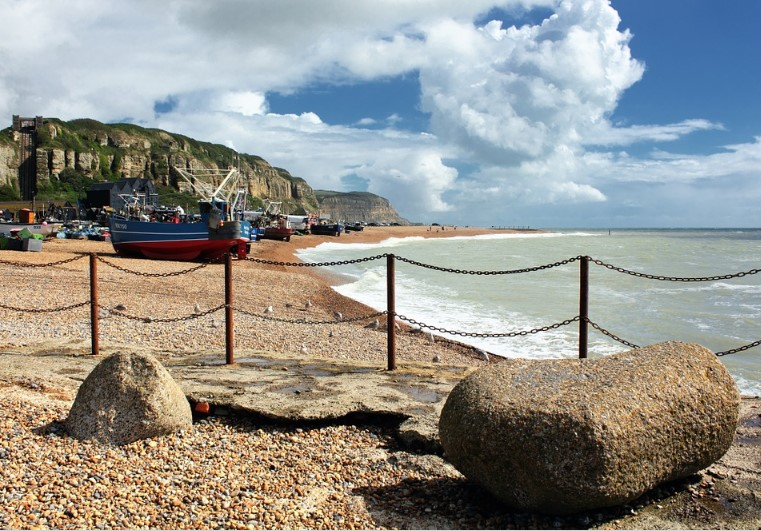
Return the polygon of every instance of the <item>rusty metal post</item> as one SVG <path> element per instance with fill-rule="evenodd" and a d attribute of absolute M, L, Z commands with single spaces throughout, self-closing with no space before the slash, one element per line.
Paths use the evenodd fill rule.
<path fill-rule="evenodd" d="M 98 290 L 97 267 L 97 255 L 91 252 L 89 257 L 90 291 L 91 338 L 91 355 L 99 355 L 99 313 Z"/>
<path fill-rule="evenodd" d="M 387 257 L 387 348 L 388 364 L 387 369 L 391 371 L 396 369 L 396 350 L 395 309 L 395 254 L 388 254 Z"/>
<path fill-rule="evenodd" d="M 589 275 L 589 256 L 582 256 L 580 259 L 580 283 L 579 314 L 580 318 L 579 325 L 579 359 L 587 358 L 588 342 L 588 309 Z"/>
<path fill-rule="evenodd" d="M 234 335 L 233 331 L 234 327 L 233 316 L 233 297 L 232 274 L 232 254 L 227 252 L 225 263 L 225 311 L 226 333 L 226 364 L 230 365 L 234 363 Z"/>

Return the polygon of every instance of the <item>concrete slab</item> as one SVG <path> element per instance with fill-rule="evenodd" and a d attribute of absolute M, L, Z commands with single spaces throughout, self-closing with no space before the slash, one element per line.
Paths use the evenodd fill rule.
<path fill-rule="evenodd" d="M 368 363 L 301 357 L 289 357 L 281 354 L 259 351 L 237 351 L 235 364 L 225 364 L 224 353 L 189 356 L 155 355 L 169 371 L 183 390 L 191 404 L 208 403 L 212 414 L 249 414 L 283 422 L 338 421 L 360 418 L 397 423 L 400 439 L 412 449 L 441 453 L 438 437 L 438 418 L 448 393 L 458 381 L 475 369 L 468 367 L 409 363 L 394 372 Z M 27 381 L 31 385 L 46 386 L 70 394 L 72 401 L 79 386 L 96 364 L 112 353 L 106 352 L 96 356 L 44 350 L 28 353 L 3 353 L 0 357 L 0 371 L 6 379 Z"/>

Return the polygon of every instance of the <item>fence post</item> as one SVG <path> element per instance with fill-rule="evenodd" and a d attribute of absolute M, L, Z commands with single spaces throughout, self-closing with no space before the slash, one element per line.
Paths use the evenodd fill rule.
<path fill-rule="evenodd" d="M 90 291 L 91 340 L 91 355 L 99 355 L 99 313 L 98 290 L 97 267 L 97 257 L 95 253 L 90 253 L 89 257 Z"/>
<path fill-rule="evenodd" d="M 396 369 L 396 354 L 395 345 L 396 341 L 395 326 L 395 284 L 394 280 L 395 274 L 395 254 L 387 254 L 387 354 L 388 362 L 387 369 L 391 371 Z"/>
<path fill-rule="evenodd" d="M 233 299 L 232 276 L 232 254 L 228 252 L 225 256 L 225 312 L 226 334 L 226 365 L 234 364 L 234 336 L 233 331 L 234 327 L 233 318 Z"/>
<path fill-rule="evenodd" d="M 580 318 L 579 325 L 579 359 L 587 358 L 588 342 L 588 302 L 589 280 L 589 256 L 580 256 L 580 283 L 579 314 Z"/>

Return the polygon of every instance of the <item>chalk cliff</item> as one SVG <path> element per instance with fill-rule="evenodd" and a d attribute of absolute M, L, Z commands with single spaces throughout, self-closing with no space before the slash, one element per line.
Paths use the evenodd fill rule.
<path fill-rule="evenodd" d="M 186 191 L 189 187 L 174 168 L 191 169 L 203 168 L 224 170 L 235 165 L 239 167 L 250 197 L 282 202 L 284 212 L 298 214 L 318 211 L 335 219 L 355 221 L 399 222 L 403 221 L 387 201 L 373 194 L 326 192 L 324 196 L 327 202 L 324 206 L 305 179 L 291 175 L 286 169 L 274 167 L 257 155 L 240 154 L 227 147 L 156 129 L 149 129 L 129 124 L 105 124 L 91 119 L 82 119 L 65 122 L 54 118 L 45 118 L 36 133 L 35 166 L 37 184 L 56 180 L 67 169 L 99 182 L 131 177 L 151 178 L 158 184 Z M 19 190 L 20 133 L 9 128 L 0 132 L 0 186 Z"/>

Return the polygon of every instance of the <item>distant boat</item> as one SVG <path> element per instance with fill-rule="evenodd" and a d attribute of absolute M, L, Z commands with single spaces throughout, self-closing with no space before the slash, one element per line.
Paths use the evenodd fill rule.
<path fill-rule="evenodd" d="M 318 223 L 310 225 L 310 233 L 316 235 L 325 235 L 334 236 L 338 237 L 344 230 L 344 225 L 337 223 Z"/>
<path fill-rule="evenodd" d="M 313 213 L 308 215 L 307 223 L 310 234 L 319 235 L 339 236 L 345 229 L 345 224 L 335 223 L 331 220 L 327 218 L 320 218 L 319 213 Z"/>
<path fill-rule="evenodd" d="M 355 222 L 355 223 L 347 225 L 345 227 L 346 232 L 355 231 L 362 231 L 364 230 L 364 226 L 363 224 L 359 222 Z"/>
<path fill-rule="evenodd" d="M 61 223 L 49 223 L 44 221 L 40 223 L 17 223 L 4 221 L 0 221 L 0 234 L 4 234 L 11 236 L 23 229 L 27 229 L 34 234 L 39 234 L 43 236 L 47 236 L 51 235 L 59 230 L 61 226 Z"/>
<path fill-rule="evenodd" d="M 303 223 L 305 216 L 289 216 L 281 213 L 281 208 L 282 202 L 276 202 L 264 200 L 266 207 L 255 211 L 246 211 L 242 212 L 243 219 L 250 221 L 255 228 L 253 230 L 257 233 L 258 239 L 269 239 L 289 242 L 295 231 L 292 225 L 292 221 L 298 221 Z"/>
<path fill-rule="evenodd" d="M 261 236 L 262 239 L 268 239 L 284 241 L 288 242 L 295 231 L 290 227 L 269 226 L 264 228 L 264 232 Z"/>

